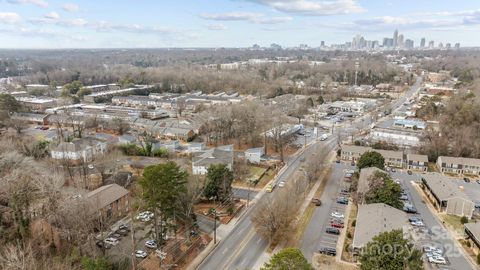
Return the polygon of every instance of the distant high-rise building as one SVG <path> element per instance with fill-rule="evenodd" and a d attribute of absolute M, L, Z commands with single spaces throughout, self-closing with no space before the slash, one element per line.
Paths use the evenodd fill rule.
<path fill-rule="evenodd" d="M 396 29 L 393 36 L 393 47 L 397 47 L 398 45 L 398 30 Z"/>
<path fill-rule="evenodd" d="M 441 41 L 438 46 L 439 48 L 443 48 L 443 43 Z"/>
<path fill-rule="evenodd" d="M 422 38 L 420 43 L 420 47 L 423 48 L 424 48 L 426 43 L 426 39 L 424 38 Z"/>
<path fill-rule="evenodd" d="M 435 48 L 434 47 L 434 41 L 430 41 L 429 44 L 428 48 L 429 47 L 431 49 Z"/>
<path fill-rule="evenodd" d="M 446 46 L 444 46 L 448 49 L 452 48 L 451 47 L 451 43 L 446 43 Z"/>
<path fill-rule="evenodd" d="M 455 43 L 455 49 L 460 49 L 460 43 Z"/>
<path fill-rule="evenodd" d="M 394 42 L 393 38 L 384 38 L 383 40 L 383 44 L 382 44 L 384 48 L 389 48 L 393 47 Z"/>
<path fill-rule="evenodd" d="M 407 39 L 405 42 L 405 48 L 409 49 L 413 49 L 414 47 L 414 41 L 410 39 Z"/>
<path fill-rule="evenodd" d="M 398 34 L 397 47 L 402 48 L 404 47 L 404 38 L 403 34 L 400 34 L 399 36 Z"/>
<path fill-rule="evenodd" d="M 321 47 L 325 47 L 325 41 L 321 41 Z"/>

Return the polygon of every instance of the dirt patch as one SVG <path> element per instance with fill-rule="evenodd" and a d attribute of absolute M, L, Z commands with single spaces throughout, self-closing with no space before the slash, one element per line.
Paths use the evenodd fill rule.
<path fill-rule="evenodd" d="M 334 257 L 320 254 L 316 254 L 313 256 L 312 263 L 314 268 L 316 269 L 341 270 L 355 270 L 359 269 L 359 267 L 355 265 L 341 262 L 337 262 Z"/>
<path fill-rule="evenodd" d="M 242 200 L 235 200 L 231 203 L 216 203 L 208 201 L 204 201 L 199 203 L 194 206 L 195 213 L 202 215 L 213 220 L 215 215 L 212 209 L 215 209 L 217 218 L 222 224 L 228 224 L 244 206 L 245 206 L 246 202 Z"/>
<path fill-rule="evenodd" d="M 352 203 L 351 210 L 349 215 L 350 219 L 349 223 L 347 224 L 345 240 L 344 244 L 342 248 L 343 248 L 341 255 L 341 259 L 345 261 L 353 263 L 354 262 L 355 262 L 356 257 L 354 257 L 352 251 L 351 247 L 353 242 L 353 237 L 355 232 L 356 220 L 358 210 L 358 206 L 356 204 Z"/>

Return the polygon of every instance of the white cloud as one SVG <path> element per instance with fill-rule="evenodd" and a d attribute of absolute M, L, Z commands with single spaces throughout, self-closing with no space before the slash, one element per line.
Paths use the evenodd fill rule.
<path fill-rule="evenodd" d="M 46 1 L 42 0 L 8 0 L 6 1 L 12 4 L 30 4 L 38 6 L 44 8 L 48 7 L 48 3 Z"/>
<path fill-rule="evenodd" d="M 285 0 L 245 0 L 247 1 L 256 3 L 267 6 L 279 11 L 291 14 L 307 16 L 323 16 L 330 15 L 347 14 L 364 12 L 366 10 L 359 5 L 357 0 Z"/>
<path fill-rule="evenodd" d="M 76 4 L 72 3 L 67 3 L 62 6 L 63 10 L 67 11 L 68 12 L 75 12 L 79 11 L 80 7 Z"/>
<path fill-rule="evenodd" d="M 21 21 L 21 17 L 17 13 L 9 12 L 0 12 L 0 23 L 9 24 L 15 24 Z"/>
<path fill-rule="evenodd" d="M 60 17 L 61 16 L 57 13 L 55 12 L 51 12 L 46 14 L 45 13 L 44 18 L 54 20 L 58 20 Z"/>
<path fill-rule="evenodd" d="M 259 13 L 237 12 L 231 12 L 229 13 L 214 13 L 216 14 L 206 13 L 200 14 L 201 18 L 209 20 L 222 21 L 247 21 L 252 23 L 265 24 L 275 24 L 284 23 L 292 20 L 292 17 L 267 17 L 263 14 Z"/>
<path fill-rule="evenodd" d="M 227 30 L 227 27 L 225 25 L 221 24 L 211 24 L 206 27 L 210 30 L 217 31 L 222 31 Z"/>

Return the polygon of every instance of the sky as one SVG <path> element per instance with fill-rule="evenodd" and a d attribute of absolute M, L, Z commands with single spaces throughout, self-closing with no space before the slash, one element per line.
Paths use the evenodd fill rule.
<path fill-rule="evenodd" d="M 253 45 L 268 46 L 273 43 L 286 47 L 297 46 L 302 43 L 317 48 L 323 40 L 328 45 L 351 41 L 354 35 L 361 34 L 368 40 L 381 40 L 385 37 L 392 37 L 395 29 L 418 45 L 422 37 L 436 42 L 453 43 L 460 42 L 462 46 L 480 46 L 480 1 L 475 0 L 273 0 L 83 0 L 0 0 L 0 48 L 118 48 L 211 47 L 249 47 Z"/>

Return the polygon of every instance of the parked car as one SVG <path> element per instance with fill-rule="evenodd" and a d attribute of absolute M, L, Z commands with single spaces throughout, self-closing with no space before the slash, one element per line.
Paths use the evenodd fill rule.
<path fill-rule="evenodd" d="M 267 185 L 266 190 L 266 192 L 270 193 L 273 192 L 273 191 L 276 186 L 276 184 L 274 183 L 272 184 Z"/>
<path fill-rule="evenodd" d="M 439 248 L 432 246 L 427 245 L 423 246 L 423 251 L 428 253 L 429 252 L 435 252 L 441 254 L 439 255 L 443 254 L 443 251 Z"/>
<path fill-rule="evenodd" d="M 129 231 L 125 229 L 118 229 L 118 230 L 114 232 L 117 234 L 123 236 L 127 236 Z"/>
<path fill-rule="evenodd" d="M 336 161 L 336 163 L 340 163 L 341 162 L 338 158 Z"/>
<path fill-rule="evenodd" d="M 407 174 L 410 175 L 412 175 L 413 174 L 411 170 L 407 170 Z"/>
<path fill-rule="evenodd" d="M 396 172 L 396 169 L 392 167 L 390 171 L 392 172 Z"/>
<path fill-rule="evenodd" d="M 136 220 L 141 220 L 145 222 L 150 221 L 154 216 L 155 215 L 151 212 L 149 211 L 145 211 L 140 213 L 136 216 Z"/>
<path fill-rule="evenodd" d="M 323 247 L 319 249 L 319 253 L 322 254 L 328 255 L 331 256 L 336 256 L 336 249 L 327 247 Z"/>
<path fill-rule="evenodd" d="M 337 228 L 344 228 L 344 224 L 342 223 L 332 222 L 331 225 L 332 227 Z"/>
<path fill-rule="evenodd" d="M 438 264 L 446 264 L 446 259 L 444 257 L 438 256 L 434 256 L 432 257 L 428 257 L 428 261 L 431 263 Z"/>
<path fill-rule="evenodd" d="M 479 184 L 480 184 L 480 180 L 476 180 L 476 183 Z"/>
<path fill-rule="evenodd" d="M 135 255 L 135 257 L 139 258 L 143 258 L 142 259 L 147 257 L 148 256 L 147 252 L 146 252 L 142 250 L 136 250 Z"/>
<path fill-rule="evenodd" d="M 470 183 L 470 179 L 466 177 L 463 178 L 463 179 L 466 183 Z"/>
<path fill-rule="evenodd" d="M 108 244 L 114 246 L 118 244 L 119 242 L 119 240 L 115 238 L 109 237 L 105 239 L 104 242 L 106 244 Z"/>
<path fill-rule="evenodd" d="M 418 220 L 410 222 L 411 225 L 419 227 L 423 227 L 425 226 L 422 220 Z"/>
<path fill-rule="evenodd" d="M 145 242 L 145 246 L 152 249 L 156 249 L 157 248 L 157 244 L 155 240 L 149 239 L 151 240 L 148 240 Z"/>
<path fill-rule="evenodd" d="M 339 197 L 341 198 L 338 198 L 336 202 L 340 204 L 342 204 L 347 205 L 348 203 L 348 199 L 344 197 Z"/>
<path fill-rule="evenodd" d="M 337 228 L 328 227 L 326 230 L 326 233 L 331 234 L 338 235 L 340 234 L 340 230 Z"/>
<path fill-rule="evenodd" d="M 278 186 L 280 187 L 280 188 L 285 186 L 285 182 L 283 181 L 281 181 Z"/>
<path fill-rule="evenodd" d="M 330 222 L 332 223 L 332 222 L 344 224 L 344 220 L 341 218 L 331 218 Z"/>
<path fill-rule="evenodd" d="M 121 224 L 119 227 L 120 230 L 128 230 L 126 231 L 130 232 L 130 229 L 128 225 L 126 224 Z"/>
<path fill-rule="evenodd" d="M 415 214 L 417 213 L 417 209 L 415 207 L 411 206 L 405 206 L 403 209 L 406 213 Z"/>
<path fill-rule="evenodd" d="M 316 198 L 314 198 L 312 199 L 312 203 L 313 203 L 317 206 L 321 206 L 322 203 L 320 199 Z"/>
<path fill-rule="evenodd" d="M 400 197 L 400 201 L 401 200 L 405 201 L 409 199 L 407 195 L 406 194 L 402 194 Z"/>
<path fill-rule="evenodd" d="M 108 249 L 112 247 L 112 245 L 99 240 L 98 242 L 97 240 L 95 244 L 97 245 L 97 247 L 102 248 Z"/>
<path fill-rule="evenodd" d="M 332 217 L 337 218 L 344 218 L 344 214 L 342 214 L 338 212 L 332 212 L 331 215 Z"/>

